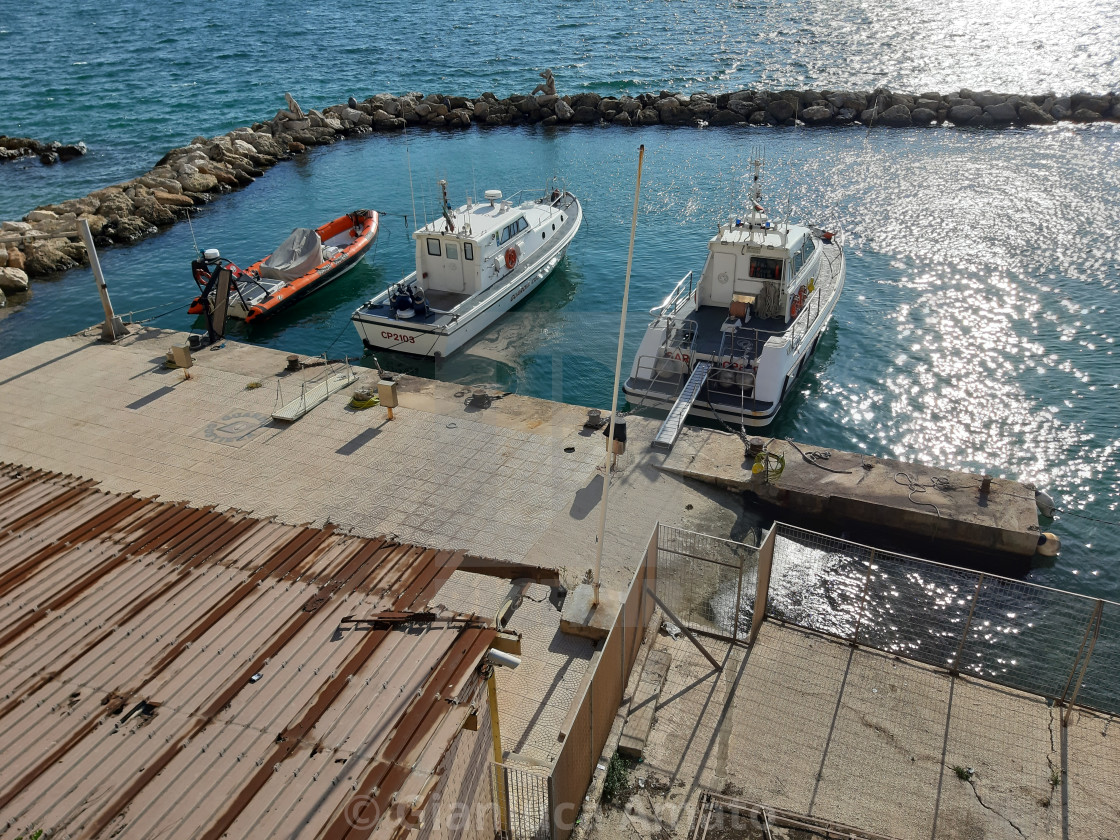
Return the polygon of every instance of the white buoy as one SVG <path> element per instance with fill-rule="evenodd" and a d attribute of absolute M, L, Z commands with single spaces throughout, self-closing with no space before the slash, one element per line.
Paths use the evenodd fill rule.
<path fill-rule="evenodd" d="M 1056 508 L 1053 498 L 1045 491 L 1036 489 L 1035 493 L 1036 505 L 1039 511 L 1044 517 L 1052 519 Z"/>
<path fill-rule="evenodd" d="M 1040 535 L 1036 552 L 1037 554 L 1044 557 L 1054 557 L 1058 555 L 1060 551 L 1060 540 L 1056 535 L 1050 532 L 1044 532 Z"/>

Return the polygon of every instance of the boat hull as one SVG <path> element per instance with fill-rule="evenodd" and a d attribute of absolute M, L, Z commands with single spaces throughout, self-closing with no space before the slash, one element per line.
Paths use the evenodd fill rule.
<path fill-rule="evenodd" d="M 326 224 L 317 229 L 323 244 L 336 245 L 336 253 L 307 273 L 287 281 L 271 281 L 260 279 L 261 268 L 268 257 L 263 258 L 241 273 L 229 295 L 228 317 L 252 324 L 291 307 L 353 270 L 361 261 L 374 243 L 379 229 L 379 215 L 372 211 L 356 211 Z M 198 296 L 188 310 L 192 314 L 201 314 L 203 310 L 202 296 Z"/>
<path fill-rule="evenodd" d="M 635 360 L 634 369 L 623 385 L 623 392 L 632 405 L 670 411 L 688 374 L 698 362 L 709 361 L 717 364 L 688 414 L 734 426 L 763 427 L 773 422 L 794 385 L 805 372 L 831 319 L 845 283 L 846 269 L 842 250 L 836 245 L 839 261 L 830 279 L 827 296 L 802 331 L 790 334 L 784 341 L 768 341 L 753 373 L 753 387 L 748 395 L 743 387 L 724 387 L 723 379 L 733 384 L 741 371 L 719 366 L 719 361 L 704 353 L 682 359 L 668 360 L 682 367 L 678 377 L 658 383 L 655 377 L 641 375 L 641 356 Z M 651 325 L 643 344 L 657 343 L 656 322 Z M 686 309 L 675 314 L 686 319 L 692 312 Z"/>
<path fill-rule="evenodd" d="M 352 320 L 364 346 L 370 350 L 389 350 L 419 357 L 440 358 L 451 355 L 483 332 L 500 317 L 535 291 L 559 265 L 582 222 L 582 209 L 573 196 L 574 215 L 563 235 L 558 237 L 546 248 L 517 265 L 516 270 L 471 299 L 465 311 L 448 313 L 427 323 L 375 313 L 374 309 L 383 309 L 387 291 L 353 313 Z M 408 286 L 416 280 L 415 272 L 402 280 L 402 285 Z"/>

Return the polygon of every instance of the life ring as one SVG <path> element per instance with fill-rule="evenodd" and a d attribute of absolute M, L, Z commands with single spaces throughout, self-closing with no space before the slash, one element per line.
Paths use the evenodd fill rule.
<path fill-rule="evenodd" d="M 791 320 L 797 317 L 803 306 L 808 293 L 806 286 L 802 285 L 794 296 L 791 303 L 790 310 L 790 316 Z"/>
<path fill-rule="evenodd" d="M 511 270 L 516 266 L 517 260 L 517 250 L 513 247 L 509 247 L 505 253 L 505 264 L 507 268 Z"/>

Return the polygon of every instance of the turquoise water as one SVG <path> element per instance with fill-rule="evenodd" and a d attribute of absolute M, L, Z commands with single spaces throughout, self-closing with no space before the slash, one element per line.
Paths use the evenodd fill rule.
<path fill-rule="evenodd" d="M 700 270 L 713 226 L 744 199 L 746 163 L 753 146 L 765 148 L 768 203 L 804 219 L 844 229 L 849 243 L 849 284 L 821 350 L 772 433 L 828 445 L 1036 481 L 1056 493 L 1072 514 L 1054 525 L 1065 547 L 1057 563 L 1032 571 L 1033 581 L 1120 599 L 1120 528 L 1096 520 L 1120 521 L 1116 419 L 1120 414 L 1120 365 L 1115 357 L 1120 266 L 1114 232 L 1120 228 L 1120 130 L 1114 125 L 1006 132 L 710 129 L 510 128 L 355 138 L 278 166 L 253 185 L 199 210 L 192 229 L 198 243 L 245 265 L 272 249 L 295 225 L 312 225 L 361 205 L 386 212 L 381 236 L 366 262 L 316 298 L 241 337 L 288 350 L 340 358 L 363 353 L 348 316 L 358 304 L 410 269 L 412 212 L 406 160 L 411 159 L 418 216 L 434 215 L 437 178 L 447 178 L 454 204 L 494 186 L 509 193 L 559 174 L 584 203 L 585 221 L 565 264 L 540 290 L 462 354 L 438 368 L 386 354 L 389 367 L 588 405 L 608 406 L 639 143 L 646 147 L 626 354 L 628 364 L 645 325 L 643 314 L 688 270 Z M 1030 91 L 1116 88 L 1120 12 L 1107 3 L 975 9 L 962 3 L 817 5 L 669 2 L 367 5 L 368 19 L 352 22 L 353 4 L 244 3 L 229 20 L 226 6 L 204 2 L 174 13 L 140 4 L 63 3 L 52 16 L 17 8 L 0 20 L 0 87 L 6 98 L 0 132 L 89 142 L 89 157 L 50 169 L 24 162 L 0 168 L 0 218 L 16 218 L 38 203 L 77 195 L 147 169 L 171 146 L 272 115 L 288 89 L 308 108 L 387 90 L 528 92 L 543 67 L 555 68 L 561 92 L 798 86 L 950 90 L 966 85 Z M 180 225 L 135 247 L 104 251 L 101 257 L 116 308 L 169 328 L 190 328 L 192 230 Z M 35 283 L 32 296 L 0 318 L 0 357 L 99 320 L 90 272 L 76 270 L 55 281 Z M 1039 35 L 1061 19 L 1061 39 Z"/>

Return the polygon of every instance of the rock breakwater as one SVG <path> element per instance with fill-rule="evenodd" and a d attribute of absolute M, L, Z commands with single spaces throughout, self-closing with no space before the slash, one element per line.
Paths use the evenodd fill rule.
<path fill-rule="evenodd" d="M 952 93 L 898 94 L 882 88 L 869 92 L 797 90 L 683 94 L 666 91 L 608 98 L 594 93 L 497 96 L 487 92 L 476 98 L 435 94 L 379 95 L 305 112 L 291 96 L 271 120 L 236 129 L 213 138 L 197 137 L 188 145 L 171 150 L 146 174 L 77 198 L 36 208 L 21 220 L 0 222 L 0 292 L 25 292 L 29 278 L 56 274 L 89 261 L 77 232 L 77 219 L 86 218 L 98 246 L 129 244 L 159 231 L 222 193 L 244 187 L 281 160 L 351 135 L 399 131 L 414 127 L 453 129 L 524 124 L 567 125 L 771 126 L 861 126 L 869 128 L 893 128 L 940 125 L 973 128 L 993 128 L 1049 125 L 1059 122 L 1120 121 L 1120 97 L 1116 93 L 1025 96 L 963 89 Z"/>
<path fill-rule="evenodd" d="M 0 163 L 30 157 L 38 157 L 39 161 L 45 165 L 72 160 L 87 153 L 87 146 L 82 142 L 71 144 L 63 144 L 58 141 L 43 142 L 30 138 L 0 136 Z"/>

